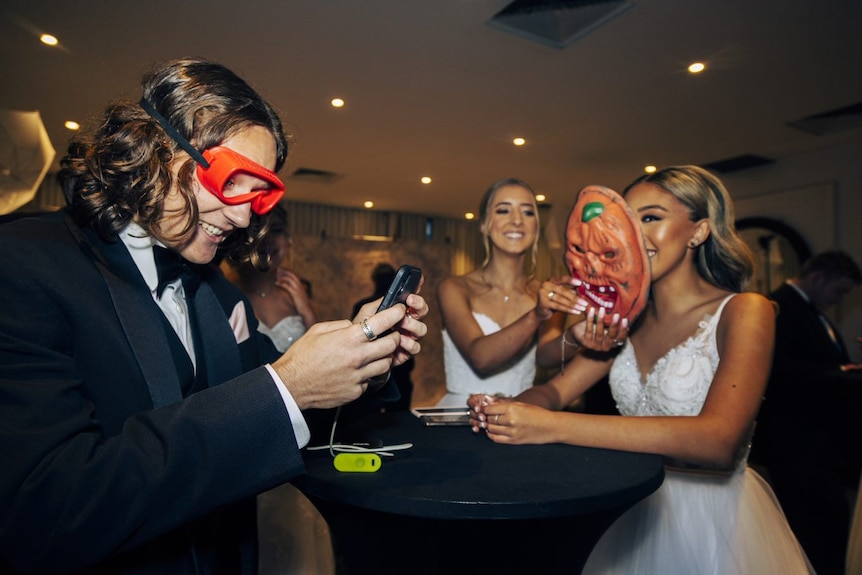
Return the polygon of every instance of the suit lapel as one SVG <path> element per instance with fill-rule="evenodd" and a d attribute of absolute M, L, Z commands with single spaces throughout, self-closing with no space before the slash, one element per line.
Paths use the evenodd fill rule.
<path fill-rule="evenodd" d="M 242 371 L 239 348 L 224 309 L 209 281 L 210 274 L 205 272 L 205 276 L 195 296 L 190 303 L 193 308 L 193 314 L 198 328 L 195 335 L 200 344 L 198 348 L 203 352 L 208 385 L 212 386 L 241 375 Z"/>
<path fill-rule="evenodd" d="M 158 408 L 182 400 L 181 388 L 176 369 L 171 360 L 171 353 L 157 307 L 144 281 L 122 241 L 106 243 L 90 230 L 83 231 L 68 219 L 67 225 L 84 249 L 93 256 L 93 262 L 103 277 L 110 293 L 117 315 L 147 383 L 154 407 Z"/>

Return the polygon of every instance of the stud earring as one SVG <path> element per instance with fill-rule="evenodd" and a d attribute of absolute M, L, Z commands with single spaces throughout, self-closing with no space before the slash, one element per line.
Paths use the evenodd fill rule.
<path fill-rule="evenodd" d="M 693 242 L 689 242 L 688 246 L 691 250 L 692 249 L 696 248 L 698 244 L 696 242 L 692 241 Z"/>

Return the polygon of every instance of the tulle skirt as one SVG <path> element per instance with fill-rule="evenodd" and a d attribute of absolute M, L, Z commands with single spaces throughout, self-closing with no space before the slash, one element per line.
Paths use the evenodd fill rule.
<path fill-rule="evenodd" d="M 632 575 L 792 575 L 815 573 L 791 530 L 772 490 L 762 477 L 749 467 L 728 476 L 709 475 L 668 470 L 663 485 L 654 493 L 629 510 L 612 525 L 597 544 L 589 558 L 583 573 L 588 575 L 607 574 Z"/>

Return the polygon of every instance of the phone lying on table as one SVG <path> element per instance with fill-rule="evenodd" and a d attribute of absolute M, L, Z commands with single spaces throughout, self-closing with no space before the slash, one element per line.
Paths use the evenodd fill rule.
<path fill-rule="evenodd" d="M 465 407 L 431 407 L 427 408 L 415 408 L 410 411 L 417 416 L 422 424 L 429 427 L 436 426 L 464 426 L 469 425 L 469 410 Z"/>
<path fill-rule="evenodd" d="M 379 312 L 388 308 L 398 303 L 406 304 L 407 297 L 418 289 L 422 278 L 422 272 L 420 268 L 410 265 L 402 265 L 398 270 L 383 299 L 377 310 Z"/>
<path fill-rule="evenodd" d="M 425 427 L 444 426 L 466 426 L 470 425 L 470 421 L 469 414 L 465 413 L 463 414 L 449 414 L 427 415 L 420 416 L 420 421 Z"/>

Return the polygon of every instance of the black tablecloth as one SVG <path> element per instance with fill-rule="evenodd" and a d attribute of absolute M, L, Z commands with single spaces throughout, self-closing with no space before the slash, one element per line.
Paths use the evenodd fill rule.
<path fill-rule="evenodd" d="M 307 473 L 293 482 L 316 504 L 330 525 L 339 562 L 339 572 L 351 575 L 370 573 L 452 574 L 486 571 L 499 575 L 511 573 L 579 572 L 597 539 L 620 514 L 659 487 L 665 474 L 659 456 L 561 445 L 510 446 L 494 444 L 483 433 L 475 434 L 467 427 L 425 427 L 410 413 L 376 414 L 357 422 L 338 422 L 336 440 L 389 445 L 411 442 L 414 447 L 391 458 L 383 458 L 379 471 L 371 473 L 344 473 L 335 470 L 329 451 L 310 452 L 306 458 Z"/>

